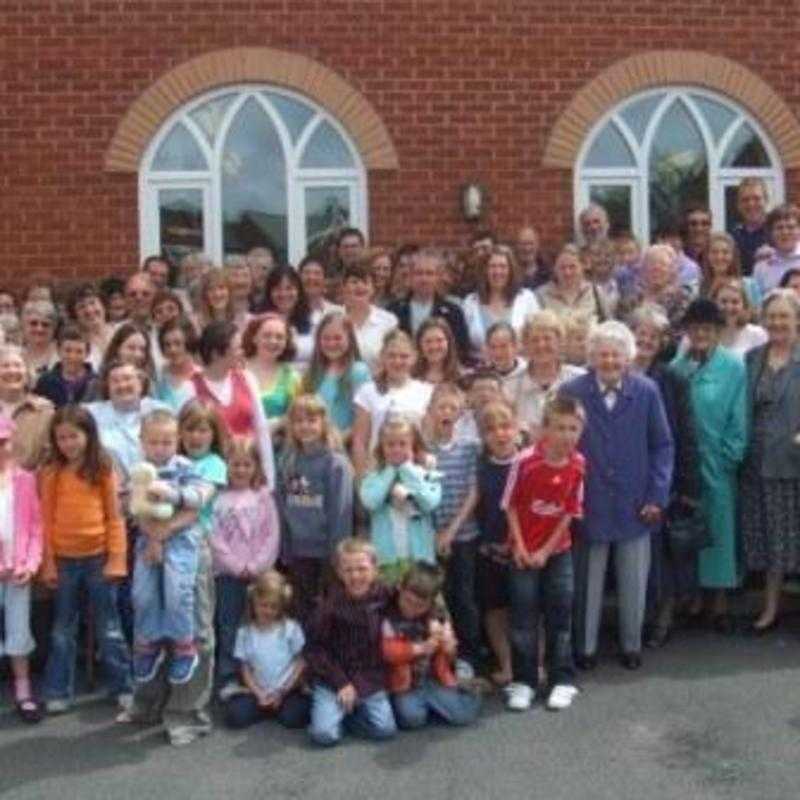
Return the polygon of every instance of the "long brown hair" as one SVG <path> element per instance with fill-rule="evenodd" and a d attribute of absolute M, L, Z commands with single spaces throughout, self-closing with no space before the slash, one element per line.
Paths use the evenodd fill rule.
<path fill-rule="evenodd" d="M 101 444 L 96 423 L 90 412 L 80 405 L 70 404 L 62 407 L 56 411 L 52 418 L 49 429 L 50 449 L 50 457 L 46 467 L 58 470 L 67 466 L 68 462 L 57 446 L 56 435 L 56 430 L 59 425 L 68 424 L 80 430 L 86 437 L 87 442 L 83 460 L 77 471 L 78 475 L 88 483 L 96 485 L 112 468 L 112 460 Z"/>
<path fill-rule="evenodd" d="M 418 357 L 412 373 L 413 377 L 424 380 L 429 369 L 430 365 L 424 355 L 421 344 L 423 336 L 430 330 L 440 330 L 447 339 L 447 353 L 443 367 L 443 381 L 451 383 L 458 381 L 462 374 L 462 367 L 459 360 L 456 342 L 451 328 L 447 321 L 440 317 L 430 317 L 423 322 L 417 331 L 415 340 Z"/>
<path fill-rule="evenodd" d="M 503 291 L 504 298 L 507 303 L 512 303 L 521 287 L 520 270 L 512 249 L 504 245 L 494 245 L 486 259 L 483 263 L 479 272 L 477 286 L 477 293 L 482 303 L 488 303 L 490 296 L 490 289 L 488 279 L 488 265 L 493 257 L 501 257 L 505 259 L 509 269 L 509 275 L 508 282 Z"/>
<path fill-rule="evenodd" d="M 348 347 L 344 358 L 345 362 L 338 390 L 339 394 L 351 401 L 353 390 L 351 378 L 351 369 L 354 362 L 360 360 L 360 354 L 352 321 L 342 311 L 331 311 L 326 314 L 320 322 L 315 333 L 313 353 L 307 370 L 302 381 L 302 392 L 311 394 L 317 392 L 323 380 L 330 365 L 321 348 L 321 338 L 326 327 L 336 321 L 344 327 L 348 341 Z"/>

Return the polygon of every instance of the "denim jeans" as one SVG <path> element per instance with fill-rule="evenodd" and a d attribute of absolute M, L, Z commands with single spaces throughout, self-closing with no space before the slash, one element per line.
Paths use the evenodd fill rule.
<path fill-rule="evenodd" d="M 546 643 L 546 660 L 549 686 L 574 682 L 571 635 L 573 595 L 573 570 L 571 553 L 567 551 L 550 557 L 542 569 L 519 569 L 513 566 L 510 570 L 510 640 L 512 655 L 513 681 L 526 684 L 535 689 L 538 685 L 538 665 L 540 612 L 544 612 Z"/>
<path fill-rule="evenodd" d="M 426 724 L 431 714 L 436 718 L 448 724 L 460 726 L 472 723 L 478 715 L 481 705 L 480 696 L 462 690 L 456 687 L 448 687 L 427 678 L 418 688 L 392 695 L 392 703 L 398 727 L 404 729 L 420 728 Z"/>
<path fill-rule="evenodd" d="M 341 739 L 344 727 L 354 734 L 370 739 L 381 740 L 393 737 L 397 730 L 391 704 L 385 691 L 379 691 L 365 698 L 358 700 L 354 710 L 347 715 L 337 700 L 336 694 L 328 685 L 316 684 L 313 689 L 312 697 L 311 720 L 308 731 L 311 740 L 318 745 L 329 746 L 337 744 Z"/>
<path fill-rule="evenodd" d="M 271 712 L 266 712 L 258 706 L 255 696 L 249 693 L 233 696 L 225 705 L 225 722 L 228 727 L 236 729 L 244 728 L 268 719 L 272 716 Z M 311 703 L 309 696 L 298 691 L 291 691 L 284 699 L 280 707 L 274 715 L 278 722 L 285 727 L 294 729 L 308 726 Z"/>
<path fill-rule="evenodd" d="M 81 594 L 83 588 L 92 608 L 97 641 L 109 691 L 114 694 L 131 692 L 131 664 L 129 648 L 124 638 L 117 608 L 115 587 L 103 577 L 104 555 L 94 557 L 57 560 L 58 582 L 54 599 L 54 615 L 49 656 L 46 665 L 43 686 L 43 697 L 48 700 L 71 700 L 74 694 L 76 643 Z"/>
<path fill-rule="evenodd" d="M 221 575 L 216 577 L 216 621 L 217 663 L 216 685 L 221 688 L 232 681 L 237 681 L 239 674 L 239 665 L 233 655 L 237 633 L 246 607 L 248 581 L 229 575 Z"/>
<path fill-rule="evenodd" d="M 445 599 L 459 645 L 459 657 L 476 666 L 479 658 L 481 647 L 481 621 L 477 598 L 476 570 L 477 554 L 477 541 L 460 542 L 456 541 L 452 544 L 451 553 L 446 566 L 446 577 L 444 591 Z"/>
<path fill-rule="evenodd" d="M 198 553 L 199 547 L 193 534 L 188 530 L 177 533 L 164 542 L 162 564 L 153 564 L 145 561 L 144 554 L 147 542 L 146 536 L 137 540 L 132 592 L 135 620 L 135 642 L 147 644 L 158 642 L 164 639 L 185 644 L 193 641 L 195 632 L 194 617 L 194 595 L 198 566 Z"/>

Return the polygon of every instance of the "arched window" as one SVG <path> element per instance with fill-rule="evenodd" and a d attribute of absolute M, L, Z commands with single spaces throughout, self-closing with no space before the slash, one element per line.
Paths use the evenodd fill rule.
<path fill-rule="evenodd" d="M 140 239 L 142 256 L 163 251 L 177 258 L 191 251 L 203 251 L 220 264 L 225 257 L 267 244 L 274 246 L 281 258 L 296 263 L 308 251 L 322 244 L 331 232 L 348 224 L 365 230 L 367 220 L 365 171 L 360 155 L 339 123 L 321 108 L 299 95 L 267 86 L 240 86 L 221 89 L 196 99 L 173 114 L 161 128 L 144 153 L 140 174 Z"/>
<path fill-rule="evenodd" d="M 737 222 L 735 195 L 738 183 L 746 176 L 761 176 L 768 185 L 771 205 L 784 200 L 783 169 L 776 149 L 757 122 L 744 109 L 723 96 L 693 87 L 671 87 L 651 90 L 632 96 L 597 122 L 580 151 L 575 172 L 575 214 L 592 201 L 602 204 L 610 214 L 612 228 L 633 230 L 646 243 L 662 224 L 679 221 L 682 211 L 691 204 L 707 205 L 711 209 L 715 229 L 731 230 Z"/>

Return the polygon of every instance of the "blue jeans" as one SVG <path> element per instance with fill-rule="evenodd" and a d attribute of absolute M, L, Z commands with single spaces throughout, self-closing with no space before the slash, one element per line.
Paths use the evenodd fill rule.
<path fill-rule="evenodd" d="M 152 564 L 145 561 L 144 556 L 147 540 L 143 535 L 137 540 L 132 591 L 135 620 L 135 642 L 143 644 L 151 644 L 166 639 L 176 643 L 188 644 L 194 640 L 194 594 L 198 565 L 199 546 L 190 531 L 186 530 L 175 534 L 164 542 L 162 564 Z"/>
<path fill-rule="evenodd" d="M 397 729 L 390 701 L 385 691 L 379 691 L 365 698 L 358 700 L 354 710 L 347 715 L 337 700 L 336 694 L 328 685 L 316 684 L 313 689 L 312 696 L 311 721 L 308 730 L 311 740 L 316 744 L 324 746 L 333 746 L 341 740 L 345 726 L 354 734 L 370 739 L 381 740 L 393 737 Z"/>
<path fill-rule="evenodd" d="M 456 542 L 452 544 L 451 553 L 446 565 L 446 575 L 444 591 L 445 599 L 459 645 L 459 657 L 469 662 L 473 667 L 477 666 L 481 648 L 481 621 L 477 598 L 476 568 L 477 556 L 477 541 Z"/>
<path fill-rule="evenodd" d="M 239 678 L 239 665 L 233 655 L 237 633 L 246 607 L 248 581 L 230 575 L 221 575 L 216 578 L 216 608 L 215 615 L 217 639 L 216 684 L 221 687 Z"/>
<path fill-rule="evenodd" d="M 109 690 L 113 694 L 127 693 L 131 691 L 131 667 L 130 652 L 122 631 L 116 601 L 115 587 L 103 578 L 104 556 L 57 560 L 58 582 L 54 598 L 54 612 L 50 649 L 43 682 L 43 697 L 48 700 L 71 700 L 74 694 L 77 631 L 80 606 L 81 590 L 85 591 L 92 608 L 97 642 Z"/>
<path fill-rule="evenodd" d="M 263 721 L 269 719 L 273 712 L 265 712 L 258 704 L 254 694 L 243 694 L 232 697 L 225 705 L 225 722 L 228 727 L 235 729 L 241 729 Z M 306 727 L 309 721 L 310 701 L 309 696 L 298 691 L 294 690 L 287 694 L 278 710 L 273 714 L 278 722 L 286 728 L 294 729 Z"/>
<path fill-rule="evenodd" d="M 571 630 L 574 587 L 572 557 L 568 551 L 551 557 L 542 569 L 519 569 L 513 566 L 510 570 L 509 583 L 511 605 L 510 610 L 510 638 L 513 678 L 515 682 L 524 683 L 535 689 L 538 685 L 539 628 L 540 614 L 544 611 L 547 674 L 550 686 L 574 683 Z"/>
<path fill-rule="evenodd" d="M 431 714 L 445 723 L 460 726 L 472 723 L 478 715 L 481 704 L 479 696 L 454 687 L 444 686 L 434 680 L 426 679 L 417 689 L 392 695 L 392 703 L 398 728 L 407 729 L 419 728 L 426 724 Z"/>

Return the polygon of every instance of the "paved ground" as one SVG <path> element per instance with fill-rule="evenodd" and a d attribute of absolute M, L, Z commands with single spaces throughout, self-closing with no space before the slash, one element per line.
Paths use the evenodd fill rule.
<path fill-rule="evenodd" d="M 478 725 L 462 732 L 440 728 L 400 736 L 394 742 L 378 745 L 351 741 L 332 751 L 312 751 L 301 732 L 286 732 L 268 723 L 238 734 L 220 730 L 183 750 L 166 747 L 159 732 L 113 725 L 109 706 L 88 697 L 75 712 L 31 728 L 21 727 L 10 713 L 0 714 L 0 795 L 18 800 L 25 798 L 170 798 L 302 798 L 306 800 L 407 800 L 411 798 L 594 800 L 796 800 L 800 793 L 800 620 L 795 618 L 765 640 L 685 632 L 660 653 L 648 655 L 643 671 L 626 674 L 610 655 L 586 683 L 572 710 L 554 715 L 539 708 L 523 716 L 504 713 L 497 700 L 490 700 Z"/>

